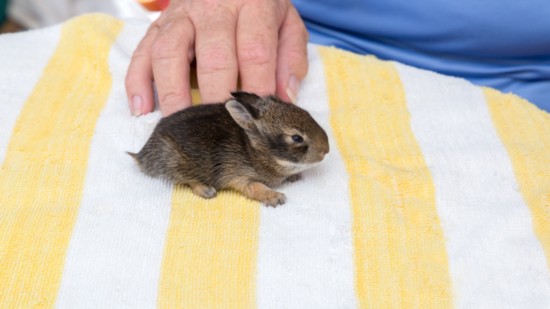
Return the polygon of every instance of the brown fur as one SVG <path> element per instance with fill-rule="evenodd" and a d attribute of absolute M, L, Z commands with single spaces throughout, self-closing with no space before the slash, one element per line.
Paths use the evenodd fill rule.
<path fill-rule="evenodd" d="M 311 164 L 321 161 L 329 150 L 328 139 L 324 131 L 306 111 L 294 105 L 283 102 L 274 96 L 260 97 L 254 94 L 236 91 L 233 98 L 222 104 L 209 104 L 194 106 L 162 119 L 141 151 L 136 154 L 129 153 L 138 163 L 142 171 L 150 176 L 163 178 L 175 183 L 189 185 L 194 193 L 205 198 L 213 198 L 218 190 L 229 188 L 239 191 L 249 198 L 260 201 L 269 206 L 276 206 L 285 202 L 286 198 L 283 194 L 269 189 L 287 181 L 296 181 L 300 179 L 300 172 Z M 294 141 L 292 135 L 299 135 L 304 142 Z"/>

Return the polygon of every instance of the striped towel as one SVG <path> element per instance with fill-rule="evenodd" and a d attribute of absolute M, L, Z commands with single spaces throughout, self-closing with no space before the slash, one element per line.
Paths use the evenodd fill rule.
<path fill-rule="evenodd" d="M 332 150 L 323 163 L 306 172 L 302 181 L 281 187 L 289 202 L 273 210 L 233 192 L 222 192 L 214 200 L 199 199 L 188 190 L 143 175 L 126 152 L 140 150 L 160 117 L 158 112 L 136 118 L 129 115 L 124 88 L 124 77 L 132 52 L 148 25 L 121 21 L 105 15 L 86 15 L 51 28 L 0 37 L 0 308 L 56 307 L 61 308 L 441 308 L 550 308 L 550 115 L 517 96 L 474 86 L 463 80 L 326 47 L 309 46 L 310 71 L 299 94 L 298 104 L 309 111 L 328 132 Z"/>

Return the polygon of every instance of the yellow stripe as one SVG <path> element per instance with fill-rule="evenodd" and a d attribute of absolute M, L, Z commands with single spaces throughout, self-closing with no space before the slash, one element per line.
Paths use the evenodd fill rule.
<path fill-rule="evenodd" d="M 250 308 L 256 306 L 255 284 L 260 214 L 261 205 L 233 192 L 220 192 L 215 199 L 205 200 L 192 194 L 188 188 L 175 187 L 173 195 L 171 215 L 163 262 L 158 303 L 159 308 Z"/>
<path fill-rule="evenodd" d="M 550 269 L 550 114 L 543 112 L 523 99 L 510 94 L 504 94 L 492 89 L 485 88 L 484 92 L 495 127 L 509 155 L 520 191 L 531 212 L 534 231 L 541 243 L 547 259 L 548 266 Z"/>
<path fill-rule="evenodd" d="M 81 198 L 87 163 L 88 152 L 95 124 L 110 92 L 111 80 L 108 64 L 108 54 L 115 37 L 122 27 L 122 23 L 112 18 L 100 15 L 92 15 L 70 21 L 63 26 L 59 44 L 32 93 L 25 104 L 16 123 L 1 170 L 0 185 L 1 212 L 0 225 L 0 308 L 53 307 L 61 278 L 65 255 Z"/>
<path fill-rule="evenodd" d="M 436 211 L 434 186 L 431 175 L 411 129 L 404 93 L 397 71 L 391 63 L 328 48 L 319 48 L 324 63 L 331 114 L 330 119 L 338 147 L 345 162 L 349 176 L 353 218 L 354 255 L 356 291 L 361 308 L 447 308 L 452 306 L 450 279 L 446 249 L 441 225 Z"/>

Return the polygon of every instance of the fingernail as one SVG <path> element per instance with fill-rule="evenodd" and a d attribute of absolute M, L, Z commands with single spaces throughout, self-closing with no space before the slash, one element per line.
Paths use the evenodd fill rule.
<path fill-rule="evenodd" d="M 295 75 L 291 75 L 289 79 L 288 86 L 287 84 L 286 92 L 292 103 L 296 103 L 297 99 L 297 95 L 299 88 L 299 82 Z"/>
<path fill-rule="evenodd" d="M 141 96 L 136 95 L 132 97 L 131 106 L 131 112 L 133 116 L 140 116 L 142 113 L 143 102 Z"/>

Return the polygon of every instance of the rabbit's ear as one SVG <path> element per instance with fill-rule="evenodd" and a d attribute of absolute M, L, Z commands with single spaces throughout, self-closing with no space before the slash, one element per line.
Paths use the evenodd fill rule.
<path fill-rule="evenodd" d="M 252 106 L 249 106 L 245 103 L 235 100 L 230 100 L 225 103 L 225 108 L 227 109 L 231 116 L 240 127 L 248 131 L 255 130 L 256 126 L 254 121 L 257 116 L 258 111 Z"/>
<path fill-rule="evenodd" d="M 261 100 L 261 97 L 253 93 L 246 92 L 242 91 L 234 91 L 236 92 L 231 92 L 231 95 L 238 101 L 245 104 L 252 105 L 257 104 L 257 102 Z"/>
<path fill-rule="evenodd" d="M 254 118 L 260 117 L 264 109 L 266 104 L 263 99 L 259 96 L 253 93 L 245 92 L 231 92 L 232 96 L 239 102 L 243 104 L 249 111 Z"/>

